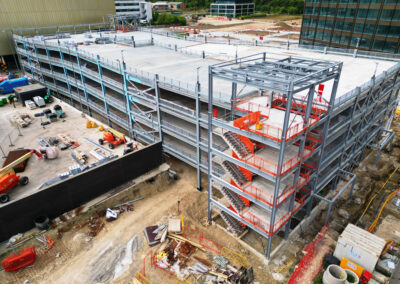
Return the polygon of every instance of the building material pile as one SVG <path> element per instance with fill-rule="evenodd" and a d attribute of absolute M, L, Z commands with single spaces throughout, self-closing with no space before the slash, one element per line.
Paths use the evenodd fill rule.
<path fill-rule="evenodd" d="M 144 233 L 149 246 L 154 246 L 159 245 L 153 252 L 153 259 L 155 267 L 159 268 L 170 275 L 176 277 L 178 280 L 190 283 L 188 279 L 192 278 L 196 279 L 197 283 L 251 283 L 254 279 L 252 267 L 245 267 L 221 254 L 223 250 L 216 250 L 202 244 L 203 237 L 197 238 L 184 233 L 185 229 L 180 218 L 171 218 L 167 223 L 159 225 L 150 226 L 145 228 Z M 206 240 L 212 243 L 212 241 Z"/>

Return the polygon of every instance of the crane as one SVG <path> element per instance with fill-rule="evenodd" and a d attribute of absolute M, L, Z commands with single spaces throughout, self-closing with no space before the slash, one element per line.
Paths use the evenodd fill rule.
<path fill-rule="evenodd" d="M 40 159 L 44 156 L 41 153 L 35 150 L 33 150 L 28 153 L 22 156 L 6 166 L 0 169 L 0 202 L 5 203 L 9 201 L 9 197 L 8 192 L 18 184 L 25 185 L 29 183 L 28 177 L 24 176 L 19 176 L 15 174 L 14 167 L 29 158 L 35 153 Z"/>

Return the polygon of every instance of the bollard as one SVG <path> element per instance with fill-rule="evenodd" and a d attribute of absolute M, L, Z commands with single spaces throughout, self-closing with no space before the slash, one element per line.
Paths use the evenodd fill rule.
<path fill-rule="evenodd" d="M 12 141 L 10 135 L 8 135 L 10 143 L 9 147 L 10 146 L 11 147 L 15 145 L 11 143 L 13 142 Z"/>
<path fill-rule="evenodd" d="M 18 125 L 16 125 L 16 127 L 19 133 L 18 136 L 23 136 Z"/>
<path fill-rule="evenodd" d="M 3 156 L 2 158 L 5 159 L 6 157 L 6 156 L 1 146 L 0 145 L 0 150 Z"/>

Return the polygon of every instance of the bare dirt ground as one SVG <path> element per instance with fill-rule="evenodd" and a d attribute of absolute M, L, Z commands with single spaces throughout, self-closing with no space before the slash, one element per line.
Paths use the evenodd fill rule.
<path fill-rule="evenodd" d="M 233 19 L 230 21 L 220 20 L 215 17 L 211 17 L 209 16 L 201 19 L 196 23 L 189 23 L 191 27 L 210 31 L 208 32 L 217 31 L 222 31 L 231 32 L 247 30 L 257 30 L 261 29 L 268 30 L 266 29 L 272 30 L 299 31 L 301 24 L 301 17 L 297 16 L 287 16 L 283 15 L 281 16 L 270 16 L 243 20 Z"/>
<path fill-rule="evenodd" d="M 206 234 L 208 239 L 213 240 L 245 256 L 253 266 L 256 279 L 259 283 L 274 283 L 265 264 L 261 260 L 239 244 L 236 239 L 230 236 L 216 226 L 207 226 L 205 221 L 207 214 L 207 193 L 197 191 L 195 170 L 178 161 L 174 160 L 173 167 L 180 174 L 180 180 L 173 182 L 164 178 L 158 178 L 152 183 L 141 184 L 144 188 L 140 192 L 148 192 L 144 199 L 134 204 L 134 211 L 124 213 L 114 222 L 105 222 L 105 228 L 96 236 L 91 238 L 88 234 L 87 221 L 93 213 L 79 217 L 74 221 L 72 229 L 62 234 L 61 239 L 57 237 L 57 227 L 48 233 L 55 241 L 55 248 L 47 253 L 39 248 L 37 260 L 32 266 L 15 273 L 0 272 L 0 283 L 23 283 L 26 279 L 33 283 L 130 283 L 136 272 L 141 268 L 145 254 L 150 250 L 143 236 L 143 229 L 147 226 L 156 224 L 166 220 L 170 216 L 177 215 L 177 203 L 180 199 L 180 206 L 186 226 L 202 231 Z M 151 283 L 176 283 L 174 279 L 167 279 L 165 273 L 160 270 L 148 270 Z M 39 246 L 35 240 L 25 246 L 33 244 Z"/>

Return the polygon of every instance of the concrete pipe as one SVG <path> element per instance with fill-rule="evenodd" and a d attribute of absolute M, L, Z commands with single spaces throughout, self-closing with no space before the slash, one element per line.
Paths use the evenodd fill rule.
<path fill-rule="evenodd" d="M 347 276 L 346 279 L 345 284 L 357 284 L 359 283 L 359 279 L 358 275 L 354 272 L 348 269 L 345 269 L 346 275 Z"/>
<path fill-rule="evenodd" d="M 347 274 L 346 273 L 340 266 L 336 265 L 329 265 L 323 275 L 323 283 L 326 284 L 345 284 Z"/>

